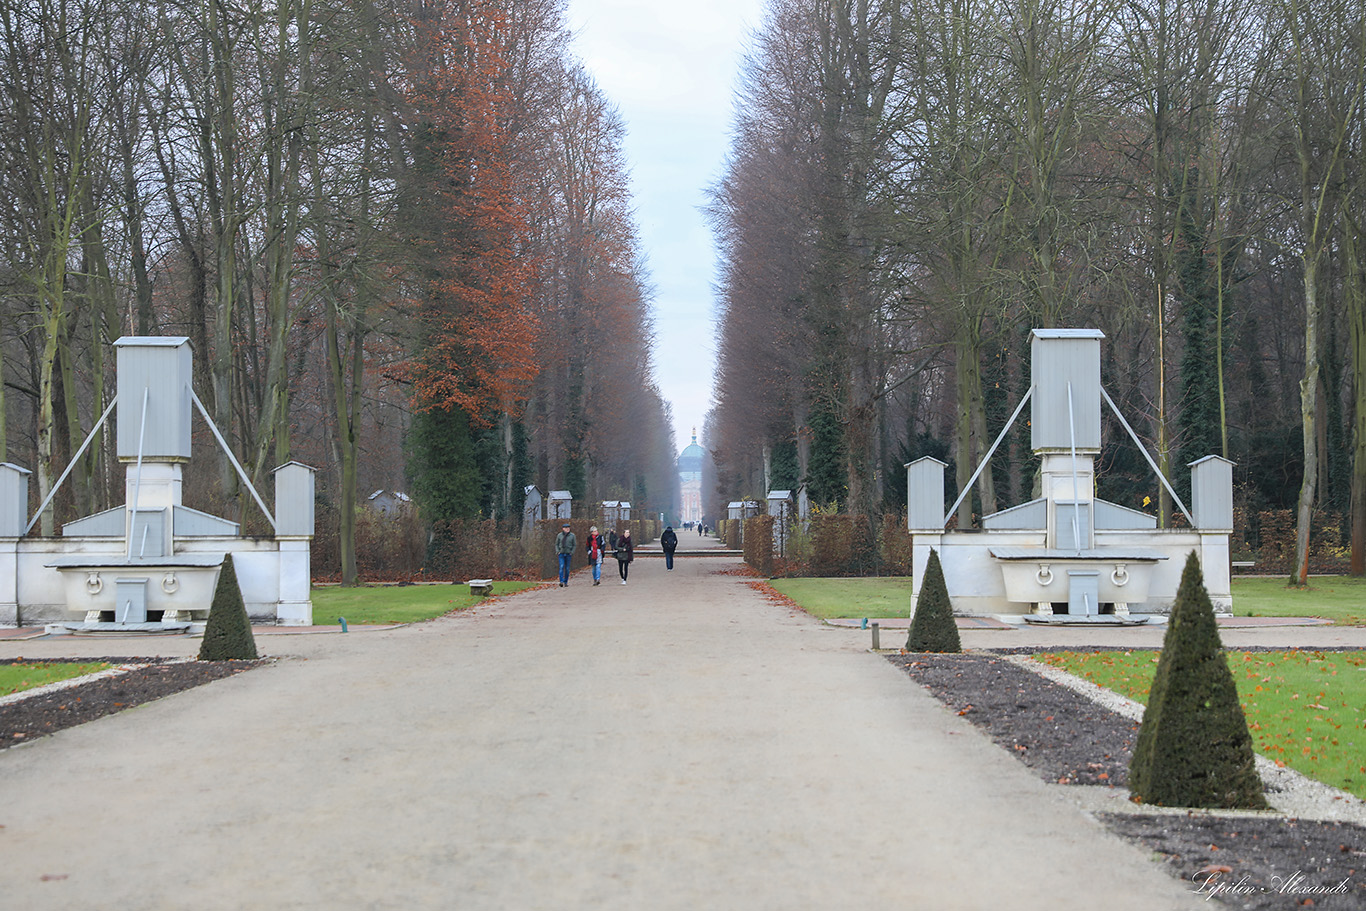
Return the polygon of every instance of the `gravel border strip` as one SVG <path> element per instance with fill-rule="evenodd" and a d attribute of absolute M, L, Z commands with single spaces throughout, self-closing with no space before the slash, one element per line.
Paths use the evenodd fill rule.
<path fill-rule="evenodd" d="M 1263 783 L 1268 801 L 1278 811 L 1288 816 L 1309 820 L 1352 822 L 1366 827 L 1366 802 L 1348 792 L 1328 785 L 1302 774 L 1287 766 L 1281 766 L 1259 754 L 1254 757 Z M 1056 667 L 1041 662 L 1029 655 L 1010 654 L 1001 656 L 1010 662 L 1085 696 L 1103 707 L 1134 721 L 1141 721 L 1144 711 L 1142 704 Z"/>
<path fill-rule="evenodd" d="M 123 664 L 103 670 L 16 692 L 0 697 L 0 707 L 84 685 L 96 681 L 115 677 L 150 666 L 146 664 Z M 54 663 L 44 659 L 41 663 Z"/>
<path fill-rule="evenodd" d="M 6 706 L 31 698 L 35 698 L 102 680 L 111 678 L 156 665 L 166 665 L 187 663 L 196 659 L 188 657 L 169 657 L 167 658 L 126 660 L 102 671 L 95 672 L 2 696 L 0 696 L 0 707 Z M 101 663 L 111 660 L 106 658 L 30 659 L 39 664 L 73 663 L 80 664 Z M 23 663 L 26 659 L 16 659 L 7 663 Z"/>

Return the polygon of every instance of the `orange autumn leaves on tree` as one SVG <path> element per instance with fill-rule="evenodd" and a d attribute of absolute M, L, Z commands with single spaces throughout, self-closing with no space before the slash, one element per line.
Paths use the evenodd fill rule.
<path fill-rule="evenodd" d="M 432 223 L 428 238 L 432 274 L 421 310 L 424 335 L 421 351 L 409 367 L 419 408 L 461 410 L 481 422 L 489 410 L 520 400 L 537 373 L 535 350 L 538 327 L 531 303 L 538 268 L 528 251 L 529 207 L 518 186 L 517 101 L 511 51 L 515 38 L 506 5 L 496 0 L 452 0 L 430 6 L 418 24 L 424 76 L 415 87 L 413 98 L 428 120 L 433 163 Z"/>
<path fill-rule="evenodd" d="M 588 496 L 628 490 L 639 500 L 654 491 L 663 506 L 675 481 L 666 406 L 652 378 L 650 288 L 635 229 L 620 115 L 581 66 L 567 55 L 562 0 L 437 0 L 419 9 L 413 25 L 419 51 L 409 67 L 415 165 L 402 216 L 423 273 L 413 309 L 420 322 L 405 375 L 412 385 L 415 410 L 462 413 L 477 425 L 522 426 L 528 456 L 559 484 Z M 528 480 L 500 470 L 499 483 L 506 492 Z"/>

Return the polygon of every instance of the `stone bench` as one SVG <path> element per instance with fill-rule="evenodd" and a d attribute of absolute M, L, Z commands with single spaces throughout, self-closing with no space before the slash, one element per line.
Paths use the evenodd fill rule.
<path fill-rule="evenodd" d="M 485 596 L 491 595 L 493 586 L 493 579 L 474 579 L 467 581 L 472 595 Z"/>

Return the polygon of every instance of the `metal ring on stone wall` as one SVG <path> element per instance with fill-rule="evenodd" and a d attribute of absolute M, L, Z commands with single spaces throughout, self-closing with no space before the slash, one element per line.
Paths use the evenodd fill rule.
<path fill-rule="evenodd" d="M 1054 579 L 1053 573 L 1048 565 L 1041 565 L 1036 575 L 1036 579 L 1041 586 L 1050 586 Z"/>
<path fill-rule="evenodd" d="M 92 572 L 88 574 L 85 586 L 88 594 L 93 595 L 99 594 L 102 590 L 103 586 L 103 582 L 98 572 Z"/>
<path fill-rule="evenodd" d="M 161 589 L 167 594 L 173 594 L 178 590 L 179 586 L 178 580 L 173 572 L 168 572 L 163 578 L 161 582 Z"/>
<path fill-rule="evenodd" d="M 1124 565 L 1120 564 L 1113 571 L 1111 577 L 1112 582 L 1117 586 L 1121 587 L 1127 584 L 1130 578 Z"/>

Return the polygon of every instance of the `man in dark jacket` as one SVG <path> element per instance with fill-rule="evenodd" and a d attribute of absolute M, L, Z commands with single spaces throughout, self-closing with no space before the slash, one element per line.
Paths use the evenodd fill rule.
<path fill-rule="evenodd" d="M 676 549 L 678 540 L 676 534 L 671 526 L 667 526 L 660 539 L 661 546 L 665 555 L 666 565 L 666 570 L 670 572 L 673 568 L 674 553 Z"/>
<path fill-rule="evenodd" d="M 570 524 L 566 521 L 556 539 L 556 550 L 559 562 L 559 583 L 561 587 L 567 587 L 571 560 L 577 546 L 576 536 L 570 529 Z"/>

